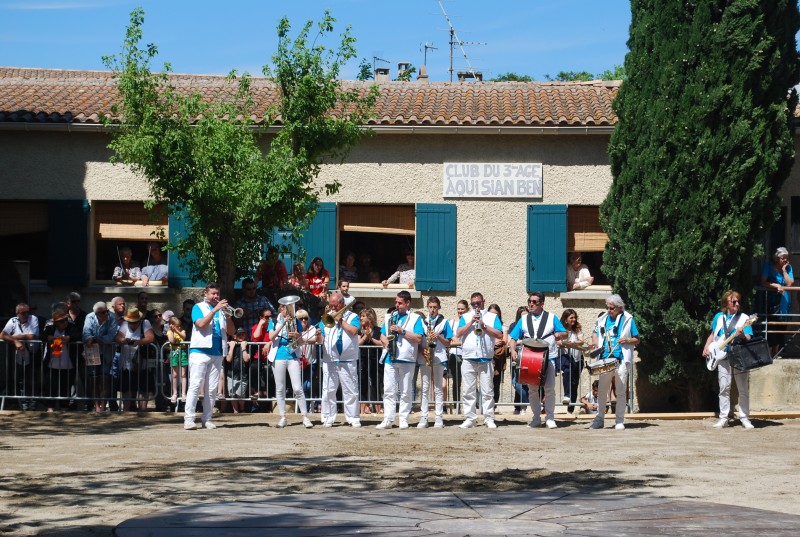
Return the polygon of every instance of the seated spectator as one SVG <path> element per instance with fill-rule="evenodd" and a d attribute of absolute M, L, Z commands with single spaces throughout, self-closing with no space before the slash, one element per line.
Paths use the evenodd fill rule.
<path fill-rule="evenodd" d="M 368 276 L 376 270 L 372 267 L 370 254 L 365 252 L 366 253 L 359 254 L 359 259 L 358 270 L 359 274 Z M 377 281 L 371 283 L 380 283 L 380 278 L 378 277 Z"/>
<path fill-rule="evenodd" d="M 46 343 L 44 383 L 46 387 L 46 393 L 49 398 L 47 402 L 47 412 L 53 412 L 55 408 L 60 408 L 60 399 L 70 399 L 74 365 L 71 355 L 75 347 L 69 344 L 80 341 L 81 335 L 69 317 L 66 307 L 59 306 L 53 310 L 53 317 L 44 328 L 43 339 Z"/>
<path fill-rule="evenodd" d="M 347 252 L 344 264 L 340 265 L 339 275 L 340 279 L 344 279 L 350 282 L 356 282 L 358 279 L 358 270 L 355 264 L 355 256 L 353 252 Z"/>
<path fill-rule="evenodd" d="M 387 287 L 391 283 L 396 282 L 399 278 L 399 283 L 409 288 L 413 288 L 415 279 L 414 256 L 413 250 L 409 249 L 405 252 L 406 258 L 406 262 L 398 266 L 397 271 L 388 278 L 382 282 L 383 287 Z"/>
<path fill-rule="evenodd" d="M 117 327 L 114 319 L 110 314 L 105 302 L 101 301 L 94 304 L 92 313 L 87 315 L 82 333 L 84 345 L 84 354 L 86 366 L 86 382 L 89 394 L 94 400 L 94 412 L 100 413 L 105 410 L 105 399 L 110 396 L 111 386 L 111 368 L 115 353 L 114 342 L 117 331 Z"/>
<path fill-rule="evenodd" d="M 312 260 L 306 275 L 309 291 L 315 296 L 326 299 L 328 291 L 328 287 L 330 282 L 330 276 L 329 271 L 325 269 L 323 260 L 319 257 L 312 258 Z"/>
<path fill-rule="evenodd" d="M 288 283 L 288 276 L 286 266 L 280 259 L 280 255 L 278 249 L 274 246 L 270 246 L 267 254 L 267 258 L 262 261 L 256 274 L 256 280 L 261 281 L 261 289 L 278 289 L 284 286 Z"/>
<path fill-rule="evenodd" d="M 288 280 L 290 285 L 302 291 L 309 291 L 308 283 L 306 279 L 305 270 L 303 264 L 300 262 L 295 262 L 293 266 L 293 270 L 291 275 Z"/>
<path fill-rule="evenodd" d="M 11 394 L 25 397 L 20 402 L 20 409 L 25 410 L 35 410 L 35 402 L 32 397 L 34 384 L 34 368 L 33 357 L 38 350 L 39 344 L 28 343 L 28 341 L 39 339 L 39 325 L 37 317 L 31 314 L 31 309 L 27 303 L 19 303 L 15 310 L 16 316 L 11 318 L 0 333 L 0 339 L 14 345 L 13 380 L 9 379 L 14 383 L 15 390 Z"/>
<path fill-rule="evenodd" d="M 243 316 L 240 322 L 245 331 L 245 334 L 251 334 L 253 326 L 259 322 L 259 312 L 265 308 L 267 308 L 273 312 L 276 311 L 274 305 L 265 297 L 256 293 L 257 292 L 255 279 L 247 277 L 242 282 L 243 295 L 234 305 L 235 308 L 242 308 L 243 312 Z"/>
<path fill-rule="evenodd" d="M 368 277 L 368 283 L 381 283 L 380 276 L 378 272 L 376 271 L 370 271 Z"/>
<path fill-rule="evenodd" d="M 140 278 L 141 286 L 157 285 L 166 285 L 168 280 L 168 266 L 162 263 L 162 253 L 160 245 L 156 243 L 148 243 L 148 258 L 147 265 L 142 269 Z"/>
<path fill-rule="evenodd" d="M 578 290 L 585 289 L 593 283 L 594 279 L 591 275 L 587 266 L 582 263 L 582 255 L 576 252 L 570 253 L 569 262 L 567 269 L 567 284 L 568 290 Z"/>
<path fill-rule="evenodd" d="M 123 285 L 132 285 L 141 278 L 141 271 L 138 263 L 132 259 L 132 250 L 128 247 L 124 247 L 118 250 L 119 260 L 119 265 L 114 268 L 112 279 L 117 283 Z"/>
<path fill-rule="evenodd" d="M 581 406 L 580 408 L 582 412 L 590 414 L 596 414 L 598 410 L 597 401 L 598 392 L 599 386 L 599 380 L 594 380 L 591 387 L 591 391 L 582 397 L 581 398 Z"/>

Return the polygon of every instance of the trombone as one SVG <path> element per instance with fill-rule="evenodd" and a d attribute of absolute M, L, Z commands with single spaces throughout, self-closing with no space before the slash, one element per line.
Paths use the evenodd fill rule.
<path fill-rule="evenodd" d="M 336 323 L 336 319 L 352 306 L 356 302 L 354 301 L 337 311 L 331 313 L 327 312 L 322 315 L 321 320 L 325 327 L 330 328 L 334 327 Z"/>

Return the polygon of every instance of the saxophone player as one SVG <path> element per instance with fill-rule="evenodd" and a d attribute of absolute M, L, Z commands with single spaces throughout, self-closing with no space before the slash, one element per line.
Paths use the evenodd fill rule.
<path fill-rule="evenodd" d="M 443 404 L 444 400 L 443 381 L 443 376 L 447 363 L 447 350 L 452 334 L 449 322 L 439 313 L 441 306 L 439 298 L 435 296 L 430 296 L 427 301 L 426 333 L 423 343 L 423 349 L 424 357 L 418 357 L 417 361 L 422 375 L 421 413 L 418 428 L 428 428 L 428 415 L 430 388 L 432 379 L 435 407 L 435 415 L 434 428 L 443 428 Z"/>

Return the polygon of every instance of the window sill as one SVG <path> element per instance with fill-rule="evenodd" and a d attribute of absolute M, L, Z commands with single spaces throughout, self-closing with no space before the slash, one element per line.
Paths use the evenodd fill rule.
<path fill-rule="evenodd" d="M 595 285 L 585 288 L 587 289 L 564 292 L 559 295 L 562 300 L 592 300 L 590 301 L 604 300 L 612 293 L 611 286 L 605 285 Z"/>
<path fill-rule="evenodd" d="M 420 298 L 422 295 L 420 291 L 397 284 L 390 284 L 388 288 L 384 288 L 379 285 L 375 285 L 371 286 L 367 284 L 351 284 L 350 289 L 350 294 L 354 296 L 358 299 L 363 298 L 392 298 L 396 297 L 398 292 L 405 290 L 409 292 L 412 298 Z"/>
<path fill-rule="evenodd" d="M 179 290 L 169 287 L 165 285 L 144 287 L 128 285 L 117 285 L 109 281 L 107 282 L 98 281 L 86 287 L 88 291 L 99 293 L 121 295 L 136 295 L 143 290 L 149 294 L 156 294 L 173 295 L 178 294 Z"/>

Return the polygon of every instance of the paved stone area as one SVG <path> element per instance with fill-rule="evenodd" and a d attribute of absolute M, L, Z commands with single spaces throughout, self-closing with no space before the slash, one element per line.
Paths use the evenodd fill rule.
<path fill-rule="evenodd" d="M 259 501 L 216 503 L 176 508 L 131 519 L 119 525 L 114 532 L 119 537 L 213 537 L 278 535 L 293 537 L 319 537 L 357 535 L 398 536 L 489 536 L 498 535 L 521 536 L 664 536 L 747 535 L 794 536 L 800 534 L 800 516 L 713 503 L 602 494 L 570 494 L 523 492 L 489 493 L 440 493 L 420 494 L 376 492 L 343 495 L 326 493 L 269 497 Z"/>

